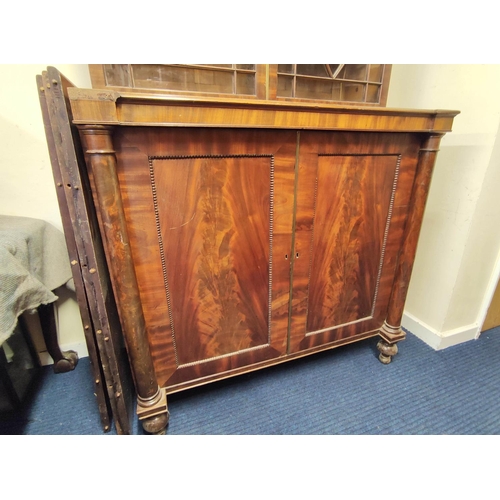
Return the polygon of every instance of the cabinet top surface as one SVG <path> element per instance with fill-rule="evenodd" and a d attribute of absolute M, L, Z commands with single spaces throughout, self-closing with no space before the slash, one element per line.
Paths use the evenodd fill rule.
<path fill-rule="evenodd" d="M 78 125 L 94 125 L 188 127 L 224 127 L 335 130 L 427 132 L 445 133 L 450 131 L 454 117 L 460 112 L 455 110 L 424 110 L 385 108 L 366 106 L 351 106 L 317 103 L 306 103 L 254 100 L 245 101 L 228 98 L 208 98 L 164 96 L 156 94 L 119 92 L 106 89 L 82 89 L 71 86 L 68 91 L 73 117 L 73 122 Z"/>

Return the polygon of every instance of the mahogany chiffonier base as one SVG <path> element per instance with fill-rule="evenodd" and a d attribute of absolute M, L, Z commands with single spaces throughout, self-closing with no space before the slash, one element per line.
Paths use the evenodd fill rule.
<path fill-rule="evenodd" d="M 68 88 L 73 128 L 79 132 L 91 197 L 97 211 L 105 254 L 138 400 L 137 412 L 147 433 L 163 433 L 168 421 L 167 394 L 276 364 L 378 335 L 381 363 L 389 363 L 397 351 L 396 343 L 404 338 L 401 321 L 432 171 L 442 135 L 450 131 L 456 111 L 406 110 L 222 98 L 173 97 L 107 90 Z"/>

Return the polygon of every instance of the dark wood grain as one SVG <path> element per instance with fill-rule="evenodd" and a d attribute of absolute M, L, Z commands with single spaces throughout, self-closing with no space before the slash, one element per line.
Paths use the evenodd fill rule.
<path fill-rule="evenodd" d="M 155 210 L 158 218 L 166 275 L 170 292 L 175 333 L 178 361 L 182 365 L 269 344 L 269 291 L 271 274 L 270 261 L 270 224 L 271 214 L 270 181 L 273 174 L 271 157 L 234 156 L 230 157 L 212 157 L 160 158 L 152 160 L 152 177 L 157 195 Z"/>
<path fill-rule="evenodd" d="M 395 271 L 394 284 L 392 289 L 391 300 L 386 323 L 392 327 L 397 327 L 401 333 L 401 322 L 418 243 L 419 235 L 433 171 L 442 135 L 432 135 L 425 139 L 419 152 L 417 173 L 413 187 L 409 213 L 397 267 Z"/>
<path fill-rule="evenodd" d="M 111 129 L 104 127 L 84 127 L 79 130 L 84 148 L 88 157 L 88 166 L 91 171 L 101 215 L 101 226 L 107 245 L 107 258 L 113 279 L 112 283 L 118 304 L 118 310 L 133 371 L 138 396 L 146 400 L 154 397 L 158 391 L 158 387 L 147 342 L 144 319 L 136 282 L 134 266 L 132 260 L 127 230 L 115 167 L 116 163 L 111 138 Z"/>
<path fill-rule="evenodd" d="M 398 156 L 356 155 L 327 155 L 318 157 L 317 185 L 314 228 L 312 240 L 306 332 L 311 332 L 347 323 L 371 316 L 374 303 L 386 228 L 398 163 Z"/>
<path fill-rule="evenodd" d="M 138 281 L 156 372 L 165 386 L 188 377 L 195 377 L 282 355 L 286 352 L 286 337 L 288 322 L 289 272 L 291 245 L 293 198 L 293 175 L 295 155 L 295 134 L 281 133 L 272 137 L 262 132 L 195 130 L 153 130 L 149 134 L 140 129 L 127 129 L 116 136 L 118 174 Z"/>
<path fill-rule="evenodd" d="M 378 134 L 318 133 L 301 133 L 297 195 L 297 208 L 294 255 L 293 291 L 290 333 L 290 353 L 380 328 L 386 318 L 394 271 L 399 252 L 416 166 L 416 156 L 420 144 L 418 136 L 404 134 L 387 136 Z"/>

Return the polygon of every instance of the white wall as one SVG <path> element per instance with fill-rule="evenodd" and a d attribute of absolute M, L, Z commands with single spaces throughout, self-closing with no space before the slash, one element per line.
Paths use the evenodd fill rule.
<path fill-rule="evenodd" d="M 497 227 L 500 216 L 500 198 L 498 191 L 500 176 L 500 139 L 498 139 L 500 123 L 500 65 L 395 65 L 393 69 L 387 106 L 400 107 L 455 109 L 462 111 L 455 120 L 452 133 L 446 135 L 442 141 L 429 196 L 405 311 L 404 326 L 437 349 L 475 338 L 478 334 L 498 276 L 498 257 L 500 253 L 500 232 Z"/>
<path fill-rule="evenodd" d="M 57 201 L 36 84 L 36 76 L 50 65 L 55 66 L 71 81 L 78 86 L 90 88 L 90 77 L 87 65 L 43 64 L 36 65 L 26 64 L 0 64 L 0 213 L 44 219 L 62 231 L 62 224 Z M 60 342 L 62 349 L 74 349 L 82 356 L 88 355 L 77 304 L 73 294 L 63 289 L 58 295 Z M 42 362 L 51 361 L 47 354 L 41 353 Z M 37 334 L 37 344 L 41 349 L 43 345 Z"/>

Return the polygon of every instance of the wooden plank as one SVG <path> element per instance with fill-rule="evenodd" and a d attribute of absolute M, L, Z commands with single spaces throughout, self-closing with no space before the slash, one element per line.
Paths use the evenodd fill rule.
<path fill-rule="evenodd" d="M 46 98 L 46 88 L 42 75 L 37 75 L 36 79 L 47 142 L 52 169 L 65 238 L 69 256 L 77 301 L 84 329 L 84 333 L 90 360 L 94 383 L 94 390 L 100 415 L 102 427 L 104 431 L 110 430 L 112 418 L 105 389 L 105 381 L 101 361 L 99 356 L 91 320 L 88 302 L 80 267 L 72 264 L 78 261 L 78 252 L 69 210 L 63 190 L 57 188 L 63 185 L 52 130 Z"/>
<path fill-rule="evenodd" d="M 72 225 L 68 229 L 74 238 L 77 254 L 72 260 L 72 267 L 79 268 L 83 285 L 80 294 L 85 296 L 90 316 L 84 323 L 85 330 L 94 331 L 94 343 L 102 376 L 99 382 L 107 396 L 118 434 L 129 434 L 131 430 L 133 384 L 127 372 L 127 363 L 123 355 L 123 346 L 114 302 L 108 282 L 107 270 L 103 262 L 103 252 L 92 202 L 88 198 L 88 180 L 80 169 L 82 165 L 81 150 L 78 143 L 78 137 L 72 129 L 66 101 L 67 89 L 72 85 L 54 68 L 49 68 L 42 76 L 52 134 L 52 139 L 56 153 L 54 158 L 56 165 L 55 170 L 59 177 L 55 185 L 62 200 L 63 210 L 67 210 Z"/>

